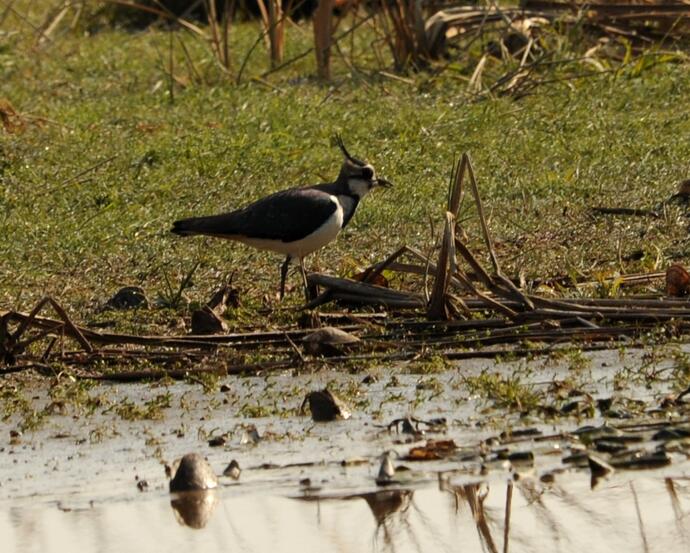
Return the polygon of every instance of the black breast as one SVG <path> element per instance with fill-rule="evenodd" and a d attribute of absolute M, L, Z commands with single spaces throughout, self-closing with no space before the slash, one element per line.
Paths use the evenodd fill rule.
<path fill-rule="evenodd" d="M 353 216 L 355 212 L 359 202 L 359 197 L 355 195 L 351 195 L 339 195 L 338 199 L 340 203 L 343 208 L 343 228 L 347 225 Z"/>

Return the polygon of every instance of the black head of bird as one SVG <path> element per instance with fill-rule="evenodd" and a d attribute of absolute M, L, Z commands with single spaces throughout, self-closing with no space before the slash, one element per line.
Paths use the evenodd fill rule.
<path fill-rule="evenodd" d="M 391 183 L 385 179 L 377 177 L 374 167 L 370 164 L 364 161 L 358 159 L 349 154 L 340 136 L 336 135 L 335 140 L 343 155 L 344 159 L 340 172 L 336 181 L 337 183 L 346 184 L 351 194 L 355 195 L 360 199 L 375 187 L 379 186 L 387 188 L 391 187 Z"/>
<path fill-rule="evenodd" d="M 361 199 L 375 187 L 391 187 L 391 182 L 377 176 L 373 166 L 350 155 L 340 136 L 336 135 L 335 140 L 343 155 L 344 159 L 339 175 L 333 182 L 279 191 L 232 212 L 215 215 L 189 218 L 174 222 L 172 232 L 182 236 L 197 235 L 208 235 L 238 241 L 260 249 L 268 250 L 287 255 L 281 270 L 280 298 L 283 297 L 288 266 L 291 260 L 298 260 L 307 298 L 309 294 L 303 262 L 304 257 L 332 242 L 351 219 Z"/>

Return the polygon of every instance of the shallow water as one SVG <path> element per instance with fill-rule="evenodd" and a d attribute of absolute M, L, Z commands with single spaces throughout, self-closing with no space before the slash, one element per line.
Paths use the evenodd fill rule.
<path fill-rule="evenodd" d="M 671 465 L 644 471 L 618 470 L 592 490 L 589 469 L 563 464 L 568 454 L 577 451 L 578 443 L 560 433 L 605 422 L 598 412 L 591 418 L 563 417 L 556 424 L 493 407 L 463 387 L 461 376 L 487 371 L 521 375 L 524 381 L 543 388 L 555 379 L 577 379 L 594 399 L 615 396 L 622 380 L 613 377 L 624 366 L 666 370 L 674 362 L 664 355 L 650 363 L 642 353 L 601 352 L 588 356 L 588 367 L 575 369 L 566 361 L 496 363 L 484 360 L 465 362 L 456 369 L 422 375 L 389 369 L 377 370 L 374 384 L 361 384 L 363 375 L 326 371 L 310 374 L 277 373 L 266 377 L 226 378 L 227 389 L 206 392 L 195 383 L 99 385 L 88 391 L 104 401 L 90 415 L 64 404 L 37 429 L 8 440 L 9 430 L 21 427 L 21 416 L 15 413 L 3 423 L 4 443 L 0 443 L 0 534 L 3 538 L 2 552 L 101 551 L 213 551 L 464 551 L 505 551 L 505 527 L 510 551 L 685 551 L 690 549 L 690 464 L 684 443 L 670 451 Z M 164 466 L 188 452 L 202 453 L 218 476 L 233 458 L 243 468 L 239 482 L 222 476 L 217 492 L 187 499 L 169 495 Z M 325 387 L 355 390 L 362 401 L 349 420 L 318 425 L 296 411 L 306 391 Z M 497 442 L 490 451 L 534 452 L 534 460 L 523 465 L 490 455 L 477 456 L 481 442 L 507 429 L 527 428 L 541 432 L 541 438 Z M 416 437 L 385 429 L 385 423 L 408 414 L 423 418 L 446 417 L 448 427 Z M 414 446 L 423 445 L 428 438 L 453 441 L 460 447 L 451 458 L 424 462 L 400 460 Z M 129 403 L 140 406 L 159 394 L 168 397 L 158 420 L 128 419 L 114 408 Z M 631 380 L 623 395 L 656 405 L 673 383 L 660 381 L 652 387 Z M 375 482 L 382 452 L 395 451 L 394 464 L 410 469 L 396 473 L 397 485 L 379 488 Z M 39 382 L 28 387 L 32 406 L 48 405 L 51 400 L 46 384 Z M 243 414 L 243 405 L 270 404 L 276 415 L 251 418 Z M 651 451 L 659 445 L 647 436 L 629 447 Z M 225 433 L 225 444 L 211 448 L 208 439 Z M 252 424 L 262 438 L 252 440 Z M 506 502 L 510 496 L 509 517 L 506 522 Z"/>
<path fill-rule="evenodd" d="M 130 500 L 89 503 L 76 499 L 58 504 L 27 501 L 0 507 L 0 533 L 3 537 L 3 551 L 39 552 L 84 551 L 241 551 L 246 552 L 405 551 L 505 551 L 504 532 L 508 483 L 495 481 L 477 485 L 450 482 L 411 490 L 381 490 L 302 500 L 297 490 L 257 490 L 253 493 L 240 492 L 237 487 L 222 488 L 206 506 L 211 510 L 204 528 L 186 527 L 175 514 L 167 492 L 146 493 Z M 642 478 L 616 478 L 590 491 L 586 475 L 571 475 L 546 486 L 531 479 L 513 483 L 508 538 L 509 551 L 584 551 L 593 552 L 630 551 L 687 551 L 690 546 L 690 481 L 686 479 Z"/>

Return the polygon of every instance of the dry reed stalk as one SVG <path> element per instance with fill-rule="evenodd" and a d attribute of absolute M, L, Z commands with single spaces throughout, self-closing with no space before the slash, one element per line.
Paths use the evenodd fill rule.
<path fill-rule="evenodd" d="M 198 70 L 186 45 L 180 36 L 178 34 L 178 41 L 182 49 L 186 64 L 189 72 L 197 83 L 204 83 L 204 79 Z"/>
<path fill-rule="evenodd" d="M 263 30 L 262 34 L 260 36 L 260 40 L 264 41 L 266 46 L 270 49 L 270 39 L 268 31 L 269 27 L 269 21 L 268 8 L 264 0 L 257 0 L 257 6 L 259 9 L 262 22 Z"/>
<path fill-rule="evenodd" d="M 212 52 L 222 68 L 226 72 L 230 70 L 229 41 L 229 37 L 230 17 L 228 7 L 224 8 L 221 20 L 219 21 L 216 4 L 216 0 L 204 0 L 209 28 L 211 33 L 210 39 Z"/>
<path fill-rule="evenodd" d="M 317 66 L 317 73 L 319 78 L 328 82 L 331 78 L 331 66 L 330 61 L 331 57 L 332 31 L 333 33 L 332 17 L 335 0 L 319 0 L 317 8 L 313 15 L 314 41 Z"/>
<path fill-rule="evenodd" d="M 69 11 L 71 7 L 71 3 L 66 1 L 61 4 L 56 10 L 53 10 L 49 13 L 44 22 L 37 30 L 39 35 L 37 39 L 37 44 L 41 44 L 47 41 L 51 41 L 53 33 Z"/>
<path fill-rule="evenodd" d="M 47 305 L 51 306 L 58 316 L 62 319 L 62 324 L 58 321 L 54 321 L 53 330 L 57 330 L 61 327 L 65 329 L 67 334 L 78 342 L 86 352 L 90 353 L 94 351 L 93 347 L 81 331 L 71 320 L 66 312 L 53 298 L 46 296 L 38 302 L 32 310 L 19 325 L 15 332 L 9 336 L 10 342 L 16 344 L 23 333 L 32 326 L 37 317 L 38 313 Z M 6 315 L 2 318 L 8 322 L 12 318 Z"/>
<path fill-rule="evenodd" d="M 431 295 L 427 309 L 427 318 L 434 320 L 438 319 L 445 320 L 449 318 L 447 293 L 448 291 L 450 276 L 453 272 L 454 263 L 452 259 L 455 255 L 454 243 L 455 229 L 455 218 L 451 212 L 446 212 L 446 218 L 443 237 L 438 259 L 434 283 Z"/>
<path fill-rule="evenodd" d="M 393 2 L 381 1 L 381 14 L 378 19 L 383 29 L 383 37 L 393 57 L 396 69 L 401 70 L 405 68 L 410 64 L 417 68 L 425 66 L 429 57 L 428 52 L 428 43 L 421 0 L 394 0 Z"/>
<path fill-rule="evenodd" d="M 470 79 L 467 86 L 468 90 L 473 93 L 477 93 L 481 92 L 482 86 L 482 77 L 486 63 L 488 59 L 488 54 L 484 54 L 480 59 L 476 66 Z"/>
<path fill-rule="evenodd" d="M 447 209 L 454 217 L 457 220 L 464 197 L 464 181 L 467 164 L 467 158 L 464 155 L 458 163 L 454 162 L 450 180 L 448 203 Z"/>
<path fill-rule="evenodd" d="M 420 307 L 424 305 L 422 299 L 416 294 L 394 290 L 362 282 L 339 278 L 317 273 L 311 273 L 307 275 L 307 280 L 310 285 L 320 286 L 338 294 L 347 295 L 348 299 L 357 299 L 371 303 L 379 303 L 385 305 L 394 305 L 399 306 L 408 305 L 411 307 Z"/>
<path fill-rule="evenodd" d="M 462 249 L 463 255 L 478 273 L 482 275 L 492 291 L 505 290 L 507 296 L 511 298 L 516 298 L 524 304 L 525 308 L 530 309 L 534 309 L 534 305 L 528 296 L 522 293 L 514 283 L 503 275 L 496 255 L 486 219 L 473 168 L 469 156 L 464 153 L 462 162 L 466 165 L 470 185 L 470 189 L 474 198 L 476 207 L 485 244 L 487 248 L 494 271 L 495 277 L 490 277 L 476 259 L 472 260 L 472 255 L 468 248 L 456 236 L 456 244 L 462 245 Z"/>

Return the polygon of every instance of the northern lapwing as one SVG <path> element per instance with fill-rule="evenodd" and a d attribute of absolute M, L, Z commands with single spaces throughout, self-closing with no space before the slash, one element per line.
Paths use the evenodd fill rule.
<path fill-rule="evenodd" d="M 206 235 L 238 241 L 259 249 L 273 251 L 287 256 L 281 268 L 280 299 L 284 296 L 285 282 L 289 264 L 292 260 L 298 260 L 307 298 L 309 297 L 306 275 L 304 268 L 304 257 L 332 242 L 343 228 L 350 222 L 361 199 L 376 186 L 391 187 L 391 182 L 377 176 L 373 166 L 350 155 L 340 137 L 336 135 L 335 140 L 345 158 L 337 179 L 333 182 L 279 191 L 235 211 L 217 215 L 190 218 L 174 222 L 172 232 L 181 236 Z"/>

